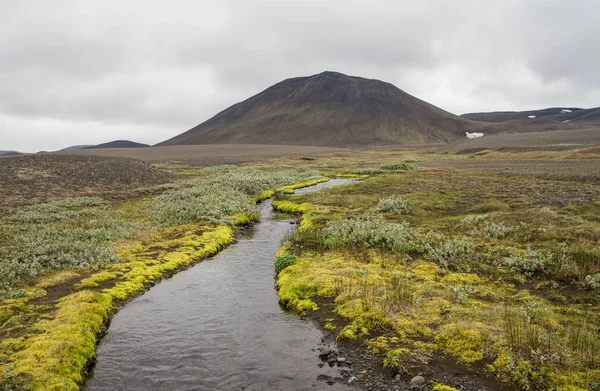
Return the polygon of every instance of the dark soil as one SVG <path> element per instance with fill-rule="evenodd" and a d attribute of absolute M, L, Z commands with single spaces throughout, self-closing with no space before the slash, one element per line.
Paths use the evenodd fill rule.
<path fill-rule="evenodd" d="M 342 369 L 343 378 L 337 379 L 327 379 L 331 381 L 350 383 L 355 389 L 370 390 L 432 390 L 431 382 L 446 384 L 463 391 L 507 391 L 512 390 L 489 375 L 477 370 L 482 368 L 470 368 L 464 365 L 457 363 L 455 359 L 439 354 L 429 360 L 426 364 L 422 362 L 413 362 L 405 373 L 387 373 L 383 368 L 383 358 L 372 354 L 365 349 L 365 342 L 361 340 L 347 341 L 336 341 L 336 332 L 324 331 L 325 335 L 318 349 L 319 356 L 325 365 L 338 366 Z M 308 313 L 305 318 L 323 330 L 327 319 L 334 319 L 332 323 L 336 326 L 338 331 L 349 323 L 333 312 L 334 304 L 331 298 L 313 298 L 319 306 L 319 310 Z M 417 387 L 411 385 L 411 381 L 416 376 L 422 376 L 426 379 L 425 384 Z M 377 334 L 371 333 L 370 339 L 386 333 L 382 331 Z"/>
<path fill-rule="evenodd" d="M 124 199 L 131 198 L 130 192 L 136 188 L 143 187 L 149 187 L 175 180 L 171 174 L 153 167 L 143 161 L 127 158 L 88 156 L 77 156 L 54 154 L 37 154 L 18 157 L 3 158 L 0 168 L 0 216 L 32 202 L 42 202 L 52 199 L 79 196 L 100 196 L 107 199 Z"/>
<path fill-rule="evenodd" d="M 534 177 L 543 179 L 564 180 L 600 183 L 600 159 L 547 160 L 515 159 L 506 160 L 474 158 L 475 159 L 457 160 L 438 160 L 419 163 L 423 167 L 453 167 L 468 171 L 482 173 L 493 173 L 502 175 Z"/>

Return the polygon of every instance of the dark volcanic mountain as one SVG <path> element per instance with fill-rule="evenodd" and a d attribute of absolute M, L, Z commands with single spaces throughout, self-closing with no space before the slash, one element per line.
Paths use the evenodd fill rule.
<path fill-rule="evenodd" d="M 312 76 L 287 79 L 244 101 L 230 107 L 198 126 L 158 145 L 223 144 L 274 144 L 353 147 L 411 143 L 445 143 L 457 140 L 478 128 L 478 124 L 451 114 L 406 93 L 391 84 L 381 81 L 349 76 L 334 72 L 325 72 Z"/>
<path fill-rule="evenodd" d="M 136 148 L 149 147 L 149 145 L 135 142 L 127 140 L 118 140 L 109 142 L 92 146 L 85 147 L 81 149 L 91 149 L 112 148 Z"/>
<path fill-rule="evenodd" d="M 15 151 L 0 151 L 0 157 L 9 157 L 20 156 L 24 155 L 23 153 Z"/>
<path fill-rule="evenodd" d="M 95 146 L 93 145 L 76 145 L 68 147 L 59 150 L 55 152 L 62 152 L 79 150 L 88 148 L 93 147 Z"/>
<path fill-rule="evenodd" d="M 559 123 L 572 123 L 570 122 L 585 124 L 596 123 L 600 123 L 600 108 L 585 109 L 577 108 L 554 107 L 540 110 L 525 111 L 517 112 L 512 111 L 496 112 L 471 113 L 460 116 L 467 119 L 478 121 L 495 122 L 522 121 L 526 123 L 532 120 L 550 120 Z"/>

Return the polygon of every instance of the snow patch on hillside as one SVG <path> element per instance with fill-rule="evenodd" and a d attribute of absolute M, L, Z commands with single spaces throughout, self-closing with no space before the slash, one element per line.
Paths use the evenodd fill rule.
<path fill-rule="evenodd" d="M 482 137 L 484 136 L 484 133 L 478 133 L 476 132 L 472 133 L 466 132 L 466 137 L 470 139 L 472 139 Z"/>

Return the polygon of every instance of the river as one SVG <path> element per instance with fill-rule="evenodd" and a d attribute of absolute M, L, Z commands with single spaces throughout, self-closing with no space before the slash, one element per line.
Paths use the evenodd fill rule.
<path fill-rule="evenodd" d="M 96 363 L 93 374 L 85 388 L 91 391 L 112 390 L 348 390 L 348 385 L 337 383 L 330 385 L 322 380 L 340 377 L 339 369 L 323 365 L 319 358 L 317 349 L 323 336 L 322 332 L 310 323 L 280 308 L 274 284 L 273 261 L 284 237 L 298 227 L 278 217 L 268 200 L 260 205 L 261 220 L 244 237 L 215 256 L 158 284 L 141 296 L 128 303 L 113 319 L 106 335 L 98 346 Z M 297 190 L 296 194 L 348 183 L 352 180 L 334 179 L 312 187 Z"/>

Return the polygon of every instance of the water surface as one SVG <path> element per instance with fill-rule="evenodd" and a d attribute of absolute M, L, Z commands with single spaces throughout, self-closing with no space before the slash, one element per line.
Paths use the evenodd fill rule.
<path fill-rule="evenodd" d="M 297 228 L 287 220 L 277 219 L 269 199 L 260 206 L 261 220 L 249 234 L 211 259 L 201 263 L 162 282 L 126 305 L 113 319 L 107 334 L 97 348 L 97 361 L 93 377 L 87 384 L 87 390 L 324 390 L 339 390 L 350 388 L 342 384 L 329 385 L 319 378 L 339 376 L 339 370 L 326 365 L 321 368 L 317 349 L 323 334 L 311 324 L 280 308 L 274 286 L 273 261 L 283 238 Z M 298 189 L 297 194 L 350 182 L 342 179 L 326 182 L 310 188 Z"/>

